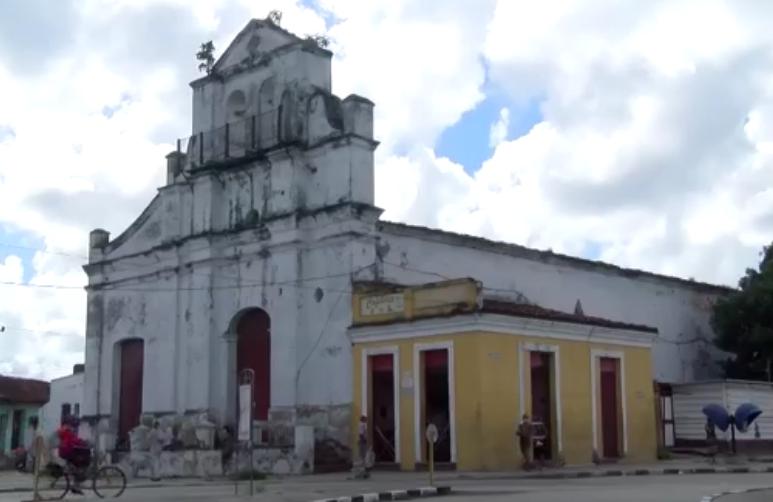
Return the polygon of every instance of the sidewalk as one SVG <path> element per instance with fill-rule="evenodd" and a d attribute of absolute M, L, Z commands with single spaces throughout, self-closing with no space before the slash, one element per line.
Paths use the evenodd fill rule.
<path fill-rule="evenodd" d="M 454 482 L 474 481 L 532 479 L 570 479 L 594 477 L 659 475 L 678 475 L 716 473 L 752 473 L 773 472 L 773 459 L 753 459 L 737 457 L 722 457 L 714 465 L 704 458 L 668 460 L 650 464 L 616 464 L 577 466 L 546 469 L 535 471 L 487 472 L 435 472 L 435 479 L 438 484 L 453 486 Z M 265 487 L 279 487 L 284 484 L 308 485 L 311 490 L 313 485 L 349 484 L 353 485 L 358 484 L 350 480 L 350 473 L 334 473 L 303 476 L 271 477 L 259 483 Z M 145 479 L 136 479 L 129 481 L 128 486 L 135 488 L 195 487 L 233 485 L 233 481 L 225 478 L 206 480 L 195 478 L 175 478 L 155 482 Z M 394 485 L 395 489 L 423 486 L 427 484 L 428 474 L 423 472 L 375 471 L 369 483 L 376 482 L 380 485 Z M 31 491 L 33 479 L 31 474 L 22 474 L 15 471 L 0 471 L 0 493 Z"/>

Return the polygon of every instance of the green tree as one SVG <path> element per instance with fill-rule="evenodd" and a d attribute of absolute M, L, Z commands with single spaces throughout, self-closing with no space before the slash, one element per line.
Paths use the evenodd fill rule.
<path fill-rule="evenodd" d="M 208 74 L 212 73 L 212 69 L 215 61 L 214 54 L 215 49 L 214 45 L 212 41 L 208 41 L 207 43 L 202 43 L 199 50 L 196 55 L 196 59 L 200 61 L 200 63 L 198 67 L 199 71 L 204 71 Z"/>
<path fill-rule="evenodd" d="M 747 269 L 745 274 L 739 281 L 739 289 L 720 299 L 715 304 L 712 317 L 712 325 L 716 333 L 715 343 L 717 347 L 735 356 L 725 362 L 724 367 L 727 378 L 764 379 L 773 382 L 773 245 L 765 247 L 761 254 L 762 258 L 757 270 Z"/>

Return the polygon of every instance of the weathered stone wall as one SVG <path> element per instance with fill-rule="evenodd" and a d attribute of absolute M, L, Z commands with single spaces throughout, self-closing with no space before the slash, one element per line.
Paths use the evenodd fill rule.
<path fill-rule="evenodd" d="M 194 417 L 205 412 L 217 426 L 236 425 L 236 320 L 249 308 L 262 308 L 271 318 L 270 417 L 277 429 L 315 423 L 317 436 L 344 445 L 348 443 L 348 408 L 351 398 L 351 361 L 346 330 L 351 318 L 349 296 L 353 277 L 373 278 L 372 227 L 380 212 L 374 208 L 372 102 L 353 96 L 342 101 L 330 93 L 330 54 L 262 22 L 251 22 L 216 65 L 216 75 L 194 82 L 194 132 L 203 132 L 231 120 L 237 91 L 245 95 L 243 114 L 262 113 L 264 106 L 276 110 L 269 123 L 256 123 L 259 128 L 288 133 L 260 155 L 230 158 L 216 166 L 194 165 L 183 152 L 172 157 L 180 164 L 168 172 L 168 182 L 129 229 L 113 239 L 103 230 L 92 232 L 90 248 L 84 415 L 89 416 L 90 434 L 108 449 L 114 444 L 119 412 L 120 342 L 140 338 L 144 343 L 142 412 L 158 416 Z M 313 409 L 315 413 L 299 414 L 296 409 Z"/>

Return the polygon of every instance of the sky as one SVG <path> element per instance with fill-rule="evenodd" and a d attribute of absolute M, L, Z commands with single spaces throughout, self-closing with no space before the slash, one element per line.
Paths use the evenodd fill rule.
<path fill-rule="evenodd" d="M 0 2 L 0 327 L 0 373 L 49 378 L 65 375 L 82 359 L 86 309 L 83 272 L 89 231 L 100 226 L 117 235 L 136 218 L 165 180 L 165 155 L 191 130 L 191 93 L 188 83 L 199 76 L 194 55 L 200 43 L 212 39 L 220 52 L 249 20 L 280 9 L 283 27 L 300 35 L 324 34 L 333 50 L 333 91 L 341 97 L 355 92 L 376 102 L 376 201 L 387 219 L 475 235 L 706 282 L 734 285 L 745 268 L 756 266 L 762 246 L 773 240 L 773 34 L 766 21 L 773 17 L 773 3 L 760 0 L 650 0 L 642 3 L 607 0 L 414 0 L 9 0 Z"/>

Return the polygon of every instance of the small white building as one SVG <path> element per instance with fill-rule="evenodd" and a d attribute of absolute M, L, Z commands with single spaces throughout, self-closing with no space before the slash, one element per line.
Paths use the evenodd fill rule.
<path fill-rule="evenodd" d="M 50 437 L 61 424 L 64 418 L 71 415 L 79 418 L 84 397 L 84 364 L 76 364 L 73 369 L 73 373 L 50 381 L 50 400 L 41 408 L 40 417 L 40 426 L 45 437 Z"/>
<path fill-rule="evenodd" d="M 380 221 L 374 198 L 374 166 L 373 103 L 360 96 L 336 97 L 331 88 L 331 53 L 311 40 L 302 40 L 268 21 L 251 20 L 215 64 L 212 73 L 193 82 L 193 133 L 168 157 L 167 180 L 136 221 L 115 239 L 99 228 L 90 234 L 84 399 L 81 411 L 110 446 L 125 447 L 128 431 L 137 425 L 141 414 L 178 417 L 182 421 L 205 415 L 219 425 L 236 425 L 237 376 L 245 368 L 255 371 L 254 414 L 259 425 L 269 427 L 314 426 L 317 465 L 349 460 L 352 418 L 352 353 L 347 331 L 352 322 L 351 285 L 358 280 L 417 285 L 442 278 L 472 277 L 482 282 L 487 295 L 570 312 L 580 305 L 585 314 L 658 328 L 653 379 L 674 383 L 712 376 L 710 306 L 725 288 L 438 230 Z"/>
<path fill-rule="evenodd" d="M 674 445 L 678 447 L 687 447 L 702 446 L 706 444 L 706 434 L 705 429 L 706 417 L 702 412 L 703 407 L 709 404 L 718 404 L 732 413 L 743 403 L 753 403 L 761 409 L 762 413 L 755 421 L 755 425 L 745 432 L 736 431 L 736 439 L 739 451 L 769 451 L 773 443 L 773 383 L 741 380 L 717 380 L 672 385 Z M 731 431 L 724 432 L 717 430 L 717 438 L 722 441 L 731 441 Z"/>

